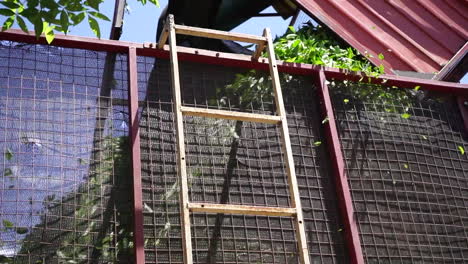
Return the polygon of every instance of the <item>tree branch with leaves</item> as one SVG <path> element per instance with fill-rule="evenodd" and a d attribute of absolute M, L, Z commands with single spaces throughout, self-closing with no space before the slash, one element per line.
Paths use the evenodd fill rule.
<path fill-rule="evenodd" d="M 90 28 L 98 39 L 101 35 L 99 21 L 110 21 L 110 19 L 100 11 L 100 7 L 104 0 L 61 0 L 57 1 L 51 0 L 5 0 L 0 2 L 0 15 L 7 18 L 3 23 L 2 31 L 8 30 L 16 24 L 25 32 L 29 34 L 28 22 L 33 25 L 35 34 L 37 38 L 43 34 L 49 44 L 53 41 L 56 33 L 62 33 L 67 34 L 70 28 L 78 25 L 87 20 Z M 144 5 L 149 2 L 159 7 L 159 0 L 136 0 Z"/>

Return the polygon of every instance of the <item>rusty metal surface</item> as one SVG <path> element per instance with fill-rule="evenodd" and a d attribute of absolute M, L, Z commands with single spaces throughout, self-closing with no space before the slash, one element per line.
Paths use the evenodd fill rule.
<path fill-rule="evenodd" d="M 468 6 L 465 1 L 451 0 L 388 0 L 384 1 L 360 0 L 297 0 L 296 2 L 301 6 L 311 15 L 328 26 L 350 44 L 364 54 L 367 52 L 374 56 L 369 59 L 377 65 L 382 64 L 377 55 L 381 53 L 385 56 L 384 63 L 385 69 L 431 73 L 440 71 L 445 64 L 457 53 L 468 40 Z"/>

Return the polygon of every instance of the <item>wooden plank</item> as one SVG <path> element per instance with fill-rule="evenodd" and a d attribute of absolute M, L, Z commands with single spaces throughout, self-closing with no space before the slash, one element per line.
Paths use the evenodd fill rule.
<path fill-rule="evenodd" d="M 265 43 L 266 41 L 265 37 L 258 36 L 239 33 L 228 32 L 210 29 L 199 28 L 181 25 L 176 25 L 175 28 L 177 34 L 180 34 L 201 37 L 219 39 L 226 40 L 239 41 L 243 42 L 260 44 L 261 43 Z"/>
<path fill-rule="evenodd" d="M 195 203 L 189 203 L 188 208 L 193 212 L 215 213 L 234 214 L 246 215 L 267 216 L 296 216 L 296 209 L 294 208 L 269 207 L 255 206 L 240 205 L 224 204 L 217 204 Z"/>
<path fill-rule="evenodd" d="M 223 110 L 211 109 L 192 107 L 188 107 L 182 106 L 180 109 L 184 115 L 193 116 L 197 116 L 211 118 L 220 118 L 224 119 L 244 121 L 251 122 L 265 123 L 270 124 L 277 124 L 281 122 L 281 118 L 278 116 L 257 114 Z"/>
<path fill-rule="evenodd" d="M 160 49 L 162 49 L 166 43 L 167 39 L 168 39 L 169 33 L 168 25 L 167 21 L 166 21 L 157 44 L 157 47 Z M 171 16 L 173 15 L 168 15 Z"/>
<path fill-rule="evenodd" d="M 305 264 L 309 264 L 310 260 L 305 231 L 303 215 L 298 185 L 296 176 L 294 163 L 286 116 L 287 114 L 284 105 L 279 76 L 271 34 L 270 30 L 267 27 L 264 31 L 264 35 L 267 39 L 267 47 L 269 62 L 270 73 L 271 73 L 276 105 L 277 109 L 277 114 L 282 118 L 281 127 L 282 148 L 286 165 L 286 169 L 288 176 L 288 181 L 291 198 L 291 206 L 297 210 L 295 221 L 296 238 L 298 242 L 298 247 L 300 259 L 300 263 Z"/>
<path fill-rule="evenodd" d="M 256 47 L 255 53 L 254 53 L 253 57 L 256 61 L 257 60 L 260 58 L 262 52 L 265 48 L 265 44 L 264 42 L 259 44 Z"/>
<path fill-rule="evenodd" d="M 169 15 L 166 23 L 169 28 L 170 60 L 171 64 L 172 89 L 174 106 L 174 114 L 176 135 L 177 155 L 177 161 L 179 178 L 178 178 L 180 190 L 179 194 L 180 198 L 181 235 L 182 239 L 184 264 L 193 264 L 190 218 L 190 212 L 187 206 L 189 202 L 188 191 L 188 186 L 185 155 L 185 147 L 183 123 L 183 117 L 180 108 L 182 104 L 181 95 L 179 70 L 177 54 L 176 37 L 174 25 L 174 16 Z"/>

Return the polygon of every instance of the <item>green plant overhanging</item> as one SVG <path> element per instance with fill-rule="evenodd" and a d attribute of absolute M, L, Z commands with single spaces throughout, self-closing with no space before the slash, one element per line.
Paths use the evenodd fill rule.
<path fill-rule="evenodd" d="M 315 26 L 309 22 L 299 30 L 295 31 L 291 26 L 287 33 L 275 41 L 274 46 L 275 53 L 278 59 L 288 62 L 302 63 L 311 64 L 362 72 L 370 76 L 376 76 L 384 73 L 384 65 L 374 66 L 363 56 L 356 50 L 336 39 L 332 33 L 327 29 L 319 25 Z M 383 55 L 379 53 L 379 59 L 384 59 Z M 367 57 L 373 56 L 366 53 Z"/>
<path fill-rule="evenodd" d="M 339 40 L 327 29 L 319 25 L 315 27 L 312 23 L 308 23 L 296 32 L 291 26 L 288 32 L 274 42 L 275 55 L 278 59 L 288 62 L 311 64 L 343 69 L 362 73 L 364 76 L 377 77 L 384 73 L 384 65 L 375 66 L 371 64 L 367 58 L 373 56 L 368 53 L 364 56 L 356 50 Z M 422 93 L 416 89 L 411 91 L 385 86 L 384 81 L 382 85 L 365 82 L 369 79 L 364 77 L 358 82 L 330 80 L 328 84 L 331 90 L 337 95 L 342 97 L 345 103 L 351 102 L 374 102 L 376 106 L 375 110 L 388 112 L 403 113 L 403 117 L 407 116 L 406 112 L 411 104 L 414 93 Z M 237 75 L 235 81 L 231 84 L 226 86 L 224 90 L 218 89 L 217 94 L 218 102 L 212 102 L 222 106 L 227 105 L 227 102 L 240 108 L 255 107 L 266 100 L 272 101 L 271 78 L 262 73 L 253 70 L 243 74 Z M 294 80 L 291 75 L 282 74 L 281 82 Z M 384 55 L 378 54 L 379 59 L 383 61 Z"/>

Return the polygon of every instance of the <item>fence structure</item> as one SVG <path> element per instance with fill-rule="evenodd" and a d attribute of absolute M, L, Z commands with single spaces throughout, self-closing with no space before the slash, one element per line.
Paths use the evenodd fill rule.
<path fill-rule="evenodd" d="M 0 197 L 0 263 L 183 263 L 179 209 L 175 138 L 168 49 L 150 45 L 58 35 L 51 46 L 45 45 L 45 40 L 13 30 L 0 33 L 0 147 L 2 151 Z M 301 64 L 278 63 L 304 218 L 311 263 L 465 263 L 468 259 L 468 158 L 466 154 L 468 130 L 467 85 L 384 75 L 377 78 L 363 77 L 346 71 Z M 190 202 L 290 207 L 289 192 L 277 125 L 197 117 L 184 117 L 185 141 Z M 266 59 L 253 60 L 247 56 L 178 47 L 183 105 L 271 115 L 275 109 L 270 93 Z M 293 220 L 287 217 L 197 213 L 191 215 L 193 263 L 298 263 L 298 255 Z"/>

